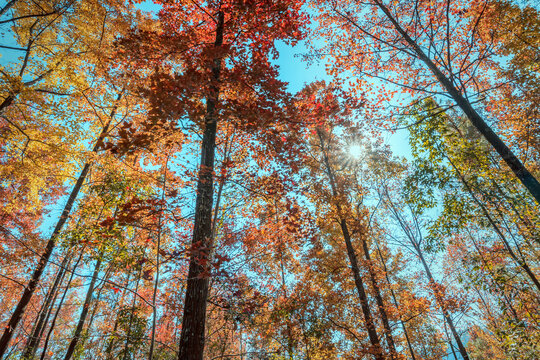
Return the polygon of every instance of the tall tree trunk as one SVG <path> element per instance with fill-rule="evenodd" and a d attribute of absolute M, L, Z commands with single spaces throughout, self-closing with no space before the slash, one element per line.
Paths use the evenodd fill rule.
<path fill-rule="evenodd" d="M 58 287 L 63 280 L 66 272 L 66 267 L 69 266 L 70 254 L 66 254 L 56 275 L 55 280 L 48 293 L 45 301 L 39 314 L 38 318 L 28 342 L 22 355 L 22 359 L 32 359 L 34 356 L 40 342 L 44 329 L 49 317 L 56 299 Z"/>
<path fill-rule="evenodd" d="M 408 34 L 401 26 L 385 5 L 379 0 L 374 0 L 377 5 L 393 25 L 396 30 L 415 53 L 418 58 L 428 67 L 438 81 L 466 115 L 474 126 L 493 147 L 535 199 L 540 205 L 540 183 L 529 171 L 476 111 L 471 104 L 455 86 L 453 83 L 424 52 L 416 42 Z"/>
<path fill-rule="evenodd" d="M 81 251 L 79 256 L 72 269 L 71 270 L 71 274 L 61 299 L 57 307 L 44 343 L 42 353 L 39 360 L 44 360 L 47 353 L 47 350 L 50 339 L 54 330 L 55 324 L 61 309 L 66 297 L 75 274 L 75 270 L 76 270 L 83 256 L 84 252 L 84 247 Z"/>
<path fill-rule="evenodd" d="M 86 319 L 91 303 L 96 281 L 101 267 L 102 261 L 102 254 L 100 253 L 99 257 L 96 263 L 93 274 L 92 279 L 88 288 L 83 306 L 77 326 L 73 337 L 69 345 L 68 349 L 64 358 L 64 360 L 69 360 L 72 356 L 80 339 Z"/>
<path fill-rule="evenodd" d="M 116 315 L 115 322 L 111 336 L 109 342 L 105 351 L 106 357 L 107 360 L 113 359 L 112 358 L 112 351 L 115 340 L 115 338 L 119 323 L 119 317 L 117 316 Z M 116 304 L 114 308 L 114 309 L 122 307 L 124 298 L 127 291 L 126 289 L 128 288 L 131 275 L 131 272 L 128 272 L 125 285 L 124 284 L 124 289 L 123 289 L 119 300 Z"/>
<path fill-rule="evenodd" d="M 151 340 L 149 354 L 148 359 L 153 360 L 155 341 L 156 321 L 157 315 L 156 300 L 158 288 L 160 271 L 161 231 L 162 226 L 163 210 L 163 204 L 165 200 L 166 185 L 167 175 L 167 171 L 168 163 L 169 159 L 167 157 L 167 161 L 165 166 L 164 177 L 162 186 L 161 203 L 159 215 L 157 234 L 156 255 L 156 272 L 153 292 L 152 299 L 152 323 Z"/>
<path fill-rule="evenodd" d="M 370 342 L 373 348 L 373 353 L 376 360 L 384 360 L 383 350 L 380 342 L 375 323 L 371 314 L 369 303 L 364 284 L 361 277 L 356 254 L 352 244 L 349 230 L 346 221 L 342 216 L 342 210 L 340 204 L 336 203 L 335 205 L 337 209 L 342 233 L 347 249 L 347 253 L 353 274 L 353 276 L 358 293 L 361 307 L 365 322 Z M 329 180 L 333 196 L 337 197 L 338 193 L 333 171 L 332 171 L 328 157 L 324 148 L 324 143 L 323 136 L 319 128 L 317 130 L 317 134 L 319 138 L 324 163 Z"/>
<path fill-rule="evenodd" d="M 135 286 L 135 291 L 133 296 L 133 300 L 131 310 L 128 326 L 126 334 L 124 350 L 123 356 L 123 360 L 128 360 L 129 348 L 129 346 L 131 338 L 131 330 L 133 322 L 134 312 L 136 307 L 138 290 L 141 278 L 142 270 L 142 264 L 141 267 L 137 276 L 137 278 Z"/>
<path fill-rule="evenodd" d="M 502 241 L 507 251 L 512 259 L 522 268 L 533 283 L 536 287 L 540 294 L 540 282 L 524 258 L 520 257 L 514 252 L 507 239 L 495 221 L 494 221 L 489 212 L 482 202 L 478 199 L 471 187 L 459 170 L 448 156 L 445 156 L 453 168 L 456 172 L 461 182 L 465 187 L 467 191 L 472 198 L 475 203 L 479 206 L 482 212 L 494 230 Z"/>
<path fill-rule="evenodd" d="M 386 192 L 388 202 L 392 211 L 410 242 L 414 248 L 417 256 L 420 260 L 428 278 L 429 284 L 436 284 L 429 267 L 424 258 L 422 250 L 419 243 L 410 232 L 408 226 L 399 214 L 400 214 L 398 210 L 390 199 L 388 192 Z M 470 360 L 469 356 L 464 346 L 452 320 L 446 308 L 445 304 L 441 302 L 440 296 L 436 296 L 439 294 L 434 294 L 437 303 L 441 309 L 443 316 L 451 331 L 452 335 L 458 346 L 459 351 L 464 360 Z"/>
<path fill-rule="evenodd" d="M 23 315 L 25 310 L 35 291 L 42 275 L 48 263 L 56 244 L 56 240 L 68 219 L 76 199 L 90 169 L 91 163 L 86 163 L 83 168 L 70 194 L 59 219 L 50 237 L 28 284 L 24 290 L 20 300 L 15 309 L 8 323 L 0 340 L 0 360 L 5 355 L 11 339 Z M 118 103 L 122 96 L 123 91 L 118 94 L 114 107 L 111 112 L 107 123 L 102 130 L 91 153 L 97 153 L 101 148 L 117 109 Z"/>
<path fill-rule="evenodd" d="M 373 320 L 369 306 L 368 300 L 364 285 L 361 277 L 357 258 L 351 240 L 347 224 L 345 220 L 341 218 L 340 223 L 342 234 L 347 248 L 347 252 L 356 287 L 360 298 L 360 302 L 370 341 L 374 349 L 374 355 L 376 360 L 384 360 L 382 348 L 377 332 L 374 320 Z"/>
<path fill-rule="evenodd" d="M 367 242 L 365 238 L 365 234 L 360 234 L 365 259 L 368 267 L 368 271 L 374 292 L 374 294 L 383 325 L 385 332 L 385 336 L 390 352 L 390 359 L 397 359 L 397 353 L 386 309 L 386 305 L 384 303 L 378 283 L 374 269 L 374 265 L 371 259 L 369 248 Z"/>
<path fill-rule="evenodd" d="M 220 77 L 222 62 L 221 58 L 215 58 L 212 65 L 212 81 L 211 92 L 207 98 L 205 122 L 201 151 L 201 160 L 198 178 L 193 236 L 184 307 L 178 359 L 183 360 L 202 360 L 204 352 L 205 329 L 207 301 L 209 289 L 209 280 L 207 276 L 212 229 L 213 185 L 213 177 L 217 123 L 218 119 L 215 112 L 219 97 L 220 90 L 218 83 Z M 216 35 L 214 44 L 214 48 L 219 48 L 223 45 L 224 15 L 220 10 L 217 17 Z"/>
<path fill-rule="evenodd" d="M 459 351 L 464 360 L 470 360 L 469 356 L 464 346 L 453 322 L 447 310 L 445 305 L 440 300 L 440 296 L 435 296 L 437 302 L 443 314 L 443 316 L 455 340 Z M 415 246 L 416 252 L 417 250 L 417 255 L 421 261 L 427 276 L 431 285 L 436 283 L 433 277 L 429 267 L 425 260 L 422 252 L 419 246 Z"/>
<path fill-rule="evenodd" d="M 399 311 L 399 306 L 394 290 L 390 287 L 391 296 L 395 306 L 398 310 L 400 323 L 404 333 L 412 360 L 416 360 L 415 353 L 412 346 L 407 329 L 401 315 Z M 386 280 L 389 287 L 391 284 L 387 269 L 385 260 L 380 249 L 378 242 L 376 241 L 377 252 L 379 256 L 385 275 Z"/>

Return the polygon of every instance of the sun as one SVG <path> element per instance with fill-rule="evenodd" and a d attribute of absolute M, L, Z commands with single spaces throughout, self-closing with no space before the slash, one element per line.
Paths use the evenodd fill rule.
<path fill-rule="evenodd" d="M 362 150 L 361 146 L 354 144 L 356 145 L 350 145 L 349 148 L 349 154 L 352 158 L 359 159 L 362 155 Z"/>

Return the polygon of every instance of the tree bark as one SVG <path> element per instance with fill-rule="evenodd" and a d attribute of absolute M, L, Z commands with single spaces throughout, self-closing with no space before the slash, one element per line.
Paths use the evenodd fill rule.
<path fill-rule="evenodd" d="M 198 178 L 193 236 L 184 307 L 178 359 L 183 360 L 202 360 L 204 352 L 206 311 L 209 288 L 209 281 L 207 273 L 212 232 L 213 182 L 213 178 L 216 138 L 218 120 L 215 112 L 219 97 L 220 90 L 218 83 L 220 77 L 222 62 L 221 58 L 215 58 L 212 64 L 212 80 L 213 84 L 207 102 L 204 131 L 201 150 L 201 160 Z M 224 14 L 219 11 L 214 48 L 219 48 L 223 45 Z"/>
<path fill-rule="evenodd" d="M 35 291 L 42 275 L 49 261 L 49 259 L 55 247 L 57 238 L 68 219 L 76 199 L 90 169 L 91 164 L 86 162 L 69 196 L 62 213 L 47 243 L 44 251 L 41 255 L 37 266 L 33 273 L 31 278 L 24 290 L 20 300 L 15 309 L 8 323 L 0 340 L 0 359 L 5 355 L 10 341 L 23 315 L 25 310 Z M 101 149 L 104 140 L 107 134 L 113 118 L 116 112 L 118 103 L 122 96 L 123 91 L 118 94 L 115 105 L 112 110 L 107 123 L 100 134 L 92 151 L 93 153 L 97 153 Z"/>
<path fill-rule="evenodd" d="M 153 360 L 154 349 L 155 345 L 155 337 L 157 314 L 156 304 L 156 300 L 159 282 L 160 268 L 161 235 L 163 212 L 163 202 L 165 201 L 166 183 L 167 177 L 168 157 L 165 167 L 163 184 L 162 185 L 161 203 L 159 215 L 157 234 L 156 255 L 156 272 L 153 292 L 152 299 L 152 309 L 153 313 L 152 318 L 152 323 L 151 340 L 149 354 L 148 359 Z"/>
<path fill-rule="evenodd" d="M 126 334 L 126 338 L 123 355 L 123 360 L 128 360 L 129 356 L 128 357 L 129 351 L 129 346 L 131 338 L 131 330 L 133 322 L 134 313 L 136 308 L 138 291 L 141 278 L 142 270 L 142 264 L 139 270 L 135 286 L 135 291 L 133 295 L 133 299 L 132 304 L 131 311 Z"/>
<path fill-rule="evenodd" d="M 365 320 L 369 338 L 374 350 L 374 356 L 376 360 L 384 360 L 382 348 L 377 332 L 374 320 L 373 320 L 369 306 L 368 300 L 364 285 L 361 277 L 357 258 L 351 240 L 349 231 L 345 220 L 341 218 L 340 223 L 342 234 L 347 248 L 347 252 L 356 287 L 358 292 L 363 315 Z"/>
<path fill-rule="evenodd" d="M 405 324 L 399 311 L 399 307 L 398 302 L 393 289 L 390 288 L 391 295 L 395 306 L 398 310 L 400 323 L 402 327 L 407 343 L 410 354 L 412 360 L 416 360 L 416 357 Z M 391 285 L 384 257 L 383 256 L 378 243 L 376 242 L 377 251 L 384 270 L 386 280 L 389 286 Z"/>
<path fill-rule="evenodd" d="M 368 270 L 372 284 L 376 301 L 383 325 L 385 332 L 385 336 L 390 352 L 390 359 L 397 359 L 397 353 L 388 317 L 386 310 L 386 306 L 384 303 L 378 283 L 371 258 L 368 245 L 364 234 L 361 234 L 361 241 L 363 249 L 366 262 L 369 269 Z"/>

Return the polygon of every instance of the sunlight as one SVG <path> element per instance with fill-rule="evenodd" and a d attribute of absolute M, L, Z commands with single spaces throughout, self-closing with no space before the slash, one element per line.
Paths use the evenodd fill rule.
<path fill-rule="evenodd" d="M 359 159 L 360 158 L 362 154 L 362 150 L 361 146 L 357 145 L 351 145 L 349 148 L 349 155 L 354 158 L 357 159 Z"/>

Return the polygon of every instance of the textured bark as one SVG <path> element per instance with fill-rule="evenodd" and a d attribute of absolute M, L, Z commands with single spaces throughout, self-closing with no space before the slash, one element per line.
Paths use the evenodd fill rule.
<path fill-rule="evenodd" d="M 401 26 L 396 19 L 390 12 L 388 8 L 382 4 L 379 0 L 374 1 L 393 25 L 396 30 L 415 53 L 418 58 L 425 64 L 434 75 L 438 81 L 470 120 L 473 125 L 492 146 L 530 193 L 540 205 L 540 183 L 529 171 L 476 111 L 471 104 L 455 86 L 452 82 L 423 51 L 420 47 L 408 34 Z"/>
<path fill-rule="evenodd" d="M 35 291 L 42 275 L 49 261 L 49 259 L 55 247 L 57 238 L 68 219 L 76 199 L 90 169 L 90 163 L 86 163 L 83 168 L 70 194 L 59 219 L 50 237 L 28 284 L 24 290 L 20 300 L 15 309 L 8 323 L 0 340 L 0 359 L 4 356 L 8 348 L 11 339 L 23 315 L 25 310 Z M 109 120 L 102 130 L 92 151 L 93 153 L 97 153 L 101 148 L 108 131 L 117 108 L 116 104 L 110 115 Z M 123 91 L 118 96 L 116 102 L 120 101 Z"/>
<path fill-rule="evenodd" d="M 216 136 L 218 119 L 215 113 L 216 106 L 219 99 L 219 91 L 218 82 L 220 77 L 222 60 L 218 58 L 212 62 L 212 80 L 214 84 L 207 99 L 205 122 L 201 151 L 201 160 L 198 178 L 193 237 L 188 275 L 178 359 L 183 360 L 202 360 L 204 355 L 206 311 L 209 288 L 209 280 L 207 274 L 212 236 L 213 181 Z M 223 44 L 224 14 L 219 12 L 214 47 L 219 48 Z"/>

